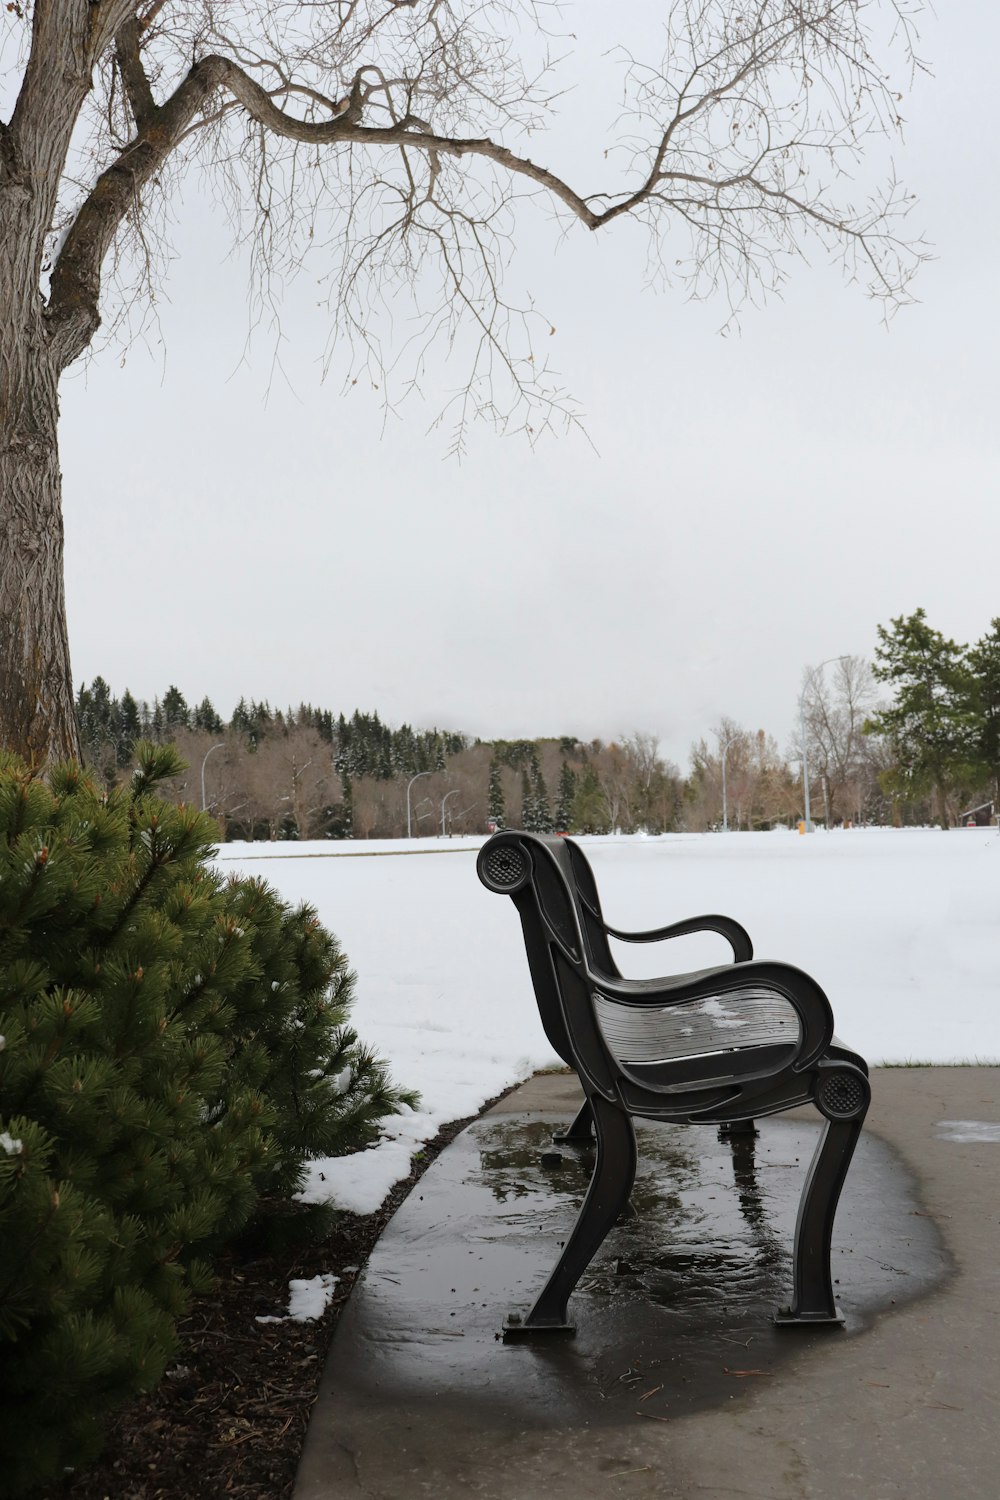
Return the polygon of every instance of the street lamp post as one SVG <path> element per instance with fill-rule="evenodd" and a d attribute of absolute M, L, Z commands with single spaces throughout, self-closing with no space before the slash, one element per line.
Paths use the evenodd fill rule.
<path fill-rule="evenodd" d="M 805 687 L 799 697 L 800 725 L 800 739 L 804 800 L 804 817 L 805 829 L 807 833 L 812 831 L 810 811 L 810 800 L 806 741 L 804 721 L 804 705 Z"/>
<path fill-rule="evenodd" d="M 428 776 L 433 773 L 426 771 L 424 772 L 416 773 L 410 780 L 407 786 L 406 793 L 407 823 L 407 838 L 412 837 L 411 822 L 410 790 L 414 782 L 422 776 Z"/>
<path fill-rule="evenodd" d="M 811 818 L 806 739 L 804 717 L 804 701 L 808 688 L 826 665 L 847 659 L 844 654 L 823 660 L 817 667 L 808 671 L 806 682 L 799 697 L 801 753 L 803 780 L 805 829 L 807 833 L 815 831 Z"/>
<path fill-rule="evenodd" d="M 445 794 L 441 801 L 441 837 L 445 836 L 446 803 L 450 797 L 458 795 L 460 789 L 456 788 L 449 791 Z"/>
<path fill-rule="evenodd" d="M 224 747 L 225 742 L 218 742 L 209 748 L 204 757 L 201 766 L 201 809 L 204 813 L 207 807 L 206 796 L 205 765 L 211 754 L 216 750 Z"/>

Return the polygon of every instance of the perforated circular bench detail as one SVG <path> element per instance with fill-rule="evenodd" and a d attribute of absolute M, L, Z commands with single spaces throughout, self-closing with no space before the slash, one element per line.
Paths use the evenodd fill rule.
<path fill-rule="evenodd" d="M 832 1072 L 825 1076 L 819 1086 L 817 1101 L 822 1111 L 829 1117 L 839 1119 L 848 1119 L 857 1114 L 865 1102 L 865 1089 L 861 1079 L 849 1072 Z"/>
<path fill-rule="evenodd" d="M 488 855 L 483 868 L 486 881 L 497 890 L 511 889 L 519 884 L 527 873 L 527 862 L 524 855 L 518 849 L 505 845 L 495 849 Z"/>

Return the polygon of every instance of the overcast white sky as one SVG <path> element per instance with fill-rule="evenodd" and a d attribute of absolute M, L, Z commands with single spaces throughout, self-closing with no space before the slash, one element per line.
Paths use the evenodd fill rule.
<path fill-rule="evenodd" d="M 872 654 L 876 624 L 923 604 L 935 626 L 963 641 L 977 638 L 1000 611 L 997 490 L 998 156 L 994 85 L 1000 11 L 991 0 L 972 0 L 923 19 L 923 50 L 936 72 L 902 105 L 908 124 L 896 169 L 921 197 L 914 218 L 938 256 L 918 277 L 920 302 L 883 328 L 876 307 L 822 263 L 797 268 L 784 300 L 744 315 L 740 336 L 719 337 L 724 308 L 641 289 L 642 250 L 630 226 L 558 236 L 530 229 L 511 285 L 530 285 L 555 327 L 551 354 L 584 411 L 590 443 L 575 435 L 536 448 L 480 432 L 461 466 L 446 460 L 443 435 L 425 432 L 448 373 L 383 433 L 377 394 L 318 380 L 325 326 L 315 304 L 319 263 L 287 298 L 282 358 L 287 380 L 271 381 L 268 340 L 240 367 L 247 316 L 245 277 L 227 258 L 227 234 L 192 190 L 178 210 L 178 254 L 161 308 L 162 346 L 102 355 L 64 383 L 62 429 L 70 630 L 76 681 L 103 674 L 115 689 L 150 698 L 175 682 L 192 701 L 207 693 L 226 715 L 241 695 L 378 711 L 391 722 L 454 727 L 487 737 L 565 733 L 610 738 L 637 728 L 657 733 L 665 754 L 686 765 L 689 746 L 725 714 L 788 743 L 804 664 L 845 653 Z M 549 159 L 579 170 L 586 188 L 611 177 L 595 140 L 560 144 L 557 118 Z"/>

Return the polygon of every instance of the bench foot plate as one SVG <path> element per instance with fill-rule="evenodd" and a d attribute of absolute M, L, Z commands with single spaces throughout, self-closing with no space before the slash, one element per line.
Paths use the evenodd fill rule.
<path fill-rule="evenodd" d="M 531 1323 L 523 1321 L 520 1315 L 512 1314 L 503 1320 L 502 1329 L 503 1342 L 514 1342 L 554 1336 L 568 1337 L 575 1335 L 576 1329 L 575 1325 L 567 1323 L 556 1324 L 552 1323 Z"/>
<path fill-rule="evenodd" d="M 777 1327 L 794 1326 L 843 1326 L 845 1322 L 843 1314 L 838 1311 L 832 1314 L 826 1313 L 795 1313 L 789 1308 L 781 1308 L 774 1313 L 772 1321 Z"/>

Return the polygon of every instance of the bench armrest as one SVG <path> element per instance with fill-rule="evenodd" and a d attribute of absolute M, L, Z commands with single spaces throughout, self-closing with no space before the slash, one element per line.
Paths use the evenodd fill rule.
<path fill-rule="evenodd" d="M 603 929 L 608 935 L 620 940 L 641 943 L 648 943 L 706 931 L 713 931 L 725 937 L 733 949 L 734 961 L 738 963 L 752 960 L 753 954 L 751 939 L 743 927 L 733 919 L 721 915 L 709 914 L 688 919 L 652 930 L 632 933 L 616 929 L 602 922 Z"/>

